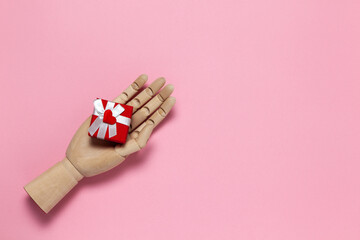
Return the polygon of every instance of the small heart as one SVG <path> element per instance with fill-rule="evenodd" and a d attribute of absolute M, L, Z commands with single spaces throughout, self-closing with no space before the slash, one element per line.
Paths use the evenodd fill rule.
<path fill-rule="evenodd" d="M 112 115 L 112 111 L 109 109 L 104 112 L 103 122 L 108 124 L 112 125 L 116 123 L 116 118 Z"/>

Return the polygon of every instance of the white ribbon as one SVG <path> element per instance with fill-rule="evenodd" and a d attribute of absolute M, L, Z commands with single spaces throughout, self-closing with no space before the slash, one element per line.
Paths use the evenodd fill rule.
<path fill-rule="evenodd" d="M 116 123 L 112 125 L 103 122 L 104 114 L 106 110 L 110 110 L 112 111 L 112 115 L 116 118 L 116 122 L 122 124 L 129 126 L 131 121 L 131 119 L 120 115 L 125 109 L 119 104 L 114 108 L 115 103 L 113 102 L 108 101 L 105 109 L 104 108 L 101 99 L 96 99 L 94 102 L 94 111 L 93 115 L 95 115 L 99 117 L 93 122 L 89 128 L 88 132 L 89 132 L 92 137 L 99 128 L 99 130 L 97 136 L 97 138 L 104 139 L 107 129 L 109 129 L 109 139 L 117 134 L 116 126 Z"/>

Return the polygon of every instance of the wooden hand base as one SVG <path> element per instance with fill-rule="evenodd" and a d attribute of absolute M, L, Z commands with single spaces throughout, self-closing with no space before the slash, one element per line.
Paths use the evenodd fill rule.
<path fill-rule="evenodd" d="M 57 163 L 46 171 L 33 180 L 24 187 L 26 191 L 30 196 L 45 213 L 47 213 L 80 181 L 83 177 L 76 169 L 69 160 L 66 158 L 61 161 Z"/>

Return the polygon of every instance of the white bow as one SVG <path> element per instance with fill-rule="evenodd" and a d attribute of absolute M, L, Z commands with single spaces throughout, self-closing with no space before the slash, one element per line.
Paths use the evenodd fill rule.
<path fill-rule="evenodd" d="M 114 108 L 115 103 L 113 102 L 108 101 L 106 105 L 106 108 L 104 109 L 101 99 L 96 99 L 94 102 L 94 111 L 93 115 L 95 115 L 99 117 L 93 122 L 89 128 L 88 132 L 89 132 L 91 136 L 93 136 L 95 132 L 99 129 L 97 136 L 97 138 L 104 139 L 107 130 L 109 127 L 109 139 L 117 134 L 116 125 L 116 124 L 111 125 L 103 122 L 104 114 L 105 110 L 110 110 L 112 111 L 112 115 L 116 118 L 116 122 L 122 124 L 129 126 L 131 121 L 131 119 L 120 115 L 125 109 L 119 104 Z"/>

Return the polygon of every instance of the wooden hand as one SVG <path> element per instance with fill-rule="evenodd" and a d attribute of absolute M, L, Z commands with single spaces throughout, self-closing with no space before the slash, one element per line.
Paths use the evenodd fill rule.
<path fill-rule="evenodd" d="M 147 75 L 141 75 L 119 96 L 112 101 L 133 106 L 133 113 L 129 135 L 125 144 L 117 144 L 89 137 L 88 130 L 90 123 L 90 117 L 82 124 L 75 134 L 70 143 L 66 152 L 66 158 L 58 163 L 25 186 L 24 188 L 37 204 L 47 213 L 84 177 L 90 177 L 107 171 L 120 164 L 129 155 L 139 150 L 145 146 L 154 128 L 164 119 L 175 104 L 175 98 L 170 96 L 175 88 L 170 84 L 162 88 L 165 84 L 165 78 L 159 78 L 138 94 L 142 86 L 147 82 Z"/>

